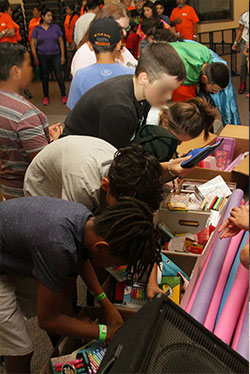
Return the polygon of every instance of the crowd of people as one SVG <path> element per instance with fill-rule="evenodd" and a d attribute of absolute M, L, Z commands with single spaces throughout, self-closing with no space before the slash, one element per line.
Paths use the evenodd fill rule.
<path fill-rule="evenodd" d="M 176 149 L 180 143 L 213 131 L 214 120 L 220 115 L 223 123 L 238 124 L 238 110 L 228 65 L 218 55 L 197 41 L 197 26 L 199 19 L 194 9 L 183 0 L 178 0 L 168 17 L 163 1 L 135 0 L 132 7 L 130 0 L 105 4 L 100 0 L 83 1 L 79 15 L 75 3 L 67 5 L 64 30 L 53 22 L 53 12 L 47 8 L 35 7 L 28 28 L 29 47 L 21 44 L 18 26 L 11 18 L 11 9 L 0 2 L 0 188 L 3 200 L 0 204 L 0 340 L 0 355 L 6 356 L 6 373 L 29 373 L 33 347 L 23 316 L 38 315 L 39 326 L 46 330 L 53 341 L 55 335 L 65 335 L 83 338 L 98 338 L 102 332 L 109 341 L 124 321 L 104 293 L 95 269 L 126 264 L 128 271 L 141 275 L 156 269 L 161 259 L 153 217 L 162 199 L 163 183 L 188 175 L 190 171 L 180 165 L 190 157 L 178 157 Z M 50 103 L 49 80 L 51 68 L 59 86 L 62 101 L 70 110 L 65 120 L 62 134 L 58 125 L 50 131 L 46 115 L 23 96 L 34 76 L 34 69 L 40 67 L 44 106 Z M 80 320 L 76 317 L 74 292 L 76 274 L 80 275 L 88 288 L 100 302 L 104 317 L 103 326 L 88 319 Z M 244 15 L 234 46 L 243 38 L 242 49 L 246 50 L 248 39 L 246 20 Z M 152 297 L 161 291 L 152 273 L 148 280 L 148 296 Z M 72 79 L 67 95 L 62 68 L 66 63 L 68 78 Z M 242 57 L 241 91 L 245 91 L 246 72 L 243 67 L 247 60 Z M 155 120 L 148 120 L 152 107 L 156 112 Z M 141 130 L 147 128 L 146 136 Z"/>

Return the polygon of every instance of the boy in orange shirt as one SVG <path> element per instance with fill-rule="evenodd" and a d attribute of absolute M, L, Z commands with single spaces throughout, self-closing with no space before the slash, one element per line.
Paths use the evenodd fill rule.
<path fill-rule="evenodd" d="M 33 10 L 33 18 L 30 20 L 28 28 L 29 32 L 28 36 L 29 44 L 31 41 L 31 35 L 34 28 L 40 24 L 41 16 L 41 9 L 39 7 L 35 7 Z"/>
<path fill-rule="evenodd" d="M 17 43 L 16 37 L 15 32 L 16 34 L 16 25 L 13 21 L 9 14 L 5 13 L 6 12 L 8 8 L 4 2 L 0 2 L 0 43 L 8 42 L 13 43 Z"/>
<path fill-rule="evenodd" d="M 177 7 L 173 9 L 173 10 L 170 16 L 171 26 L 175 26 L 176 32 L 179 32 L 180 36 L 184 39 L 196 40 L 197 38 L 197 24 L 199 21 L 199 19 L 193 7 L 186 5 L 186 0 L 177 0 Z"/>
<path fill-rule="evenodd" d="M 65 33 L 65 37 L 67 42 L 69 46 L 73 49 L 74 47 L 72 44 L 73 40 L 73 36 L 74 28 L 75 24 L 79 17 L 79 16 L 76 12 L 75 6 L 72 2 L 71 4 L 67 5 L 66 10 L 66 16 L 64 24 Z"/>

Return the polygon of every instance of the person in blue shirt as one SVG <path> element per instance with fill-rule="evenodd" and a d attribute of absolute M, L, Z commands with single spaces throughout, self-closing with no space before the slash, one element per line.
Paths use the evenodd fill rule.
<path fill-rule="evenodd" d="M 95 52 L 97 62 L 89 67 L 83 68 L 77 71 L 71 83 L 67 105 L 68 108 L 72 110 L 77 102 L 83 94 L 91 88 L 106 80 L 117 76 L 129 74 L 134 75 L 134 69 L 125 67 L 116 62 L 115 57 L 116 52 L 121 49 L 121 37 L 122 39 L 121 30 L 116 22 L 110 18 L 109 18 L 95 20 L 90 27 L 89 36 L 89 43 L 88 41 L 89 48 Z"/>

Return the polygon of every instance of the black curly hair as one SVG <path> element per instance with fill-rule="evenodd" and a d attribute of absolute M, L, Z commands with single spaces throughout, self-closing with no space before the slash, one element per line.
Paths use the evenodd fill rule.
<path fill-rule="evenodd" d="M 142 148 L 144 147 L 134 144 L 128 145 L 128 147 L 119 149 L 116 154 L 109 170 L 108 177 L 110 185 L 110 194 L 118 200 L 122 197 L 127 196 L 133 197 L 147 203 L 152 210 L 157 210 L 162 199 L 163 186 L 162 175 L 162 169 L 160 164 L 156 157 Z"/>

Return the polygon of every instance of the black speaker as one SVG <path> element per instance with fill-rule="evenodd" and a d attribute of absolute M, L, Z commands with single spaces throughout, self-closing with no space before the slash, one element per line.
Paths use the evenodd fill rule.
<path fill-rule="evenodd" d="M 100 374 L 109 374 L 107 373 L 120 374 L 138 373 L 149 374 L 183 374 L 238 373 L 249 373 L 247 361 L 199 323 L 163 294 L 158 294 L 153 300 L 149 301 L 134 315 L 124 324 L 113 338 L 102 361 L 97 373 Z"/>

